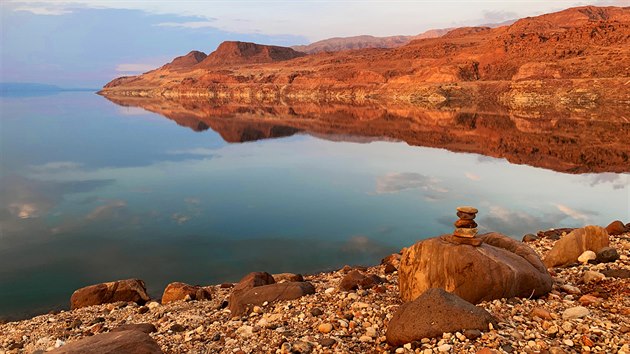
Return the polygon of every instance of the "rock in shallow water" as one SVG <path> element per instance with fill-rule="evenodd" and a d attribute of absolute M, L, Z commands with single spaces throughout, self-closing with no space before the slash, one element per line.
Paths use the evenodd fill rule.
<path fill-rule="evenodd" d="M 388 344 L 396 346 L 425 338 L 439 337 L 444 333 L 452 333 L 469 329 L 487 330 L 490 323 L 496 324 L 494 317 L 484 309 L 477 307 L 455 295 L 438 288 L 434 288 L 426 291 L 416 299 L 400 306 L 389 323 L 386 334 Z"/>
<path fill-rule="evenodd" d="M 430 288 L 442 288 L 455 294 L 472 303 L 501 298 L 540 296 L 551 291 L 552 280 L 536 253 L 527 245 L 497 233 L 478 236 L 484 243 L 477 247 L 463 244 L 453 244 L 440 237 L 425 240 L 417 243 L 404 251 L 399 272 L 399 283 L 401 298 L 405 301 L 411 301 Z"/>

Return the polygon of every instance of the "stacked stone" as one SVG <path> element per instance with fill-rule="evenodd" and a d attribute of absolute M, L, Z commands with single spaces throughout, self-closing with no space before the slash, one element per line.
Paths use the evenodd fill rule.
<path fill-rule="evenodd" d="M 457 216 L 460 218 L 454 223 L 455 229 L 453 236 L 468 238 L 472 238 L 476 236 L 478 231 L 477 226 L 478 226 L 474 220 L 478 211 L 476 208 L 468 206 L 461 206 L 457 208 Z"/>

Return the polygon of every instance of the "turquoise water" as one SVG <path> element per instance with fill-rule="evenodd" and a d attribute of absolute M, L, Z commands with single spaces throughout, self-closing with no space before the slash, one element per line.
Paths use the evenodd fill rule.
<path fill-rule="evenodd" d="M 65 92 L 54 95 L 34 97 L 1 97 L 0 256 L 0 317 L 14 318 L 66 307 L 73 289 L 94 283 L 132 277 L 144 279 L 152 295 L 158 297 L 166 284 L 175 280 L 204 285 L 236 280 L 249 271 L 307 273 L 338 268 L 346 264 L 375 264 L 386 255 L 418 240 L 452 231 L 456 205 L 469 204 L 479 208 L 478 220 L 482 231 L 498 231 L 517 238 L 544 228 L 605 224 L 615 219 L 629 219 L 629 175 L 611 173 L 572 175 L 521 165 L 481 155 L 410 146 L 402 142 L 378 141 L 364 143 L 333 141 L 302 135 L 229 145 L 214 131 L 195 132 L 157 114 L 116 105 L 90 92 Z"/>

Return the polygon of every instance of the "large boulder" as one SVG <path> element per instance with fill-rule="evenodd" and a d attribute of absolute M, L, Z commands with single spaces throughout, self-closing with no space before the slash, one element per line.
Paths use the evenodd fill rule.
<path fill-rule="evenodd" d="M 164 291 L 161 302 L 165 304 L 175 301 L 184 300 L 188 297 L 191 300 L 210 300 L 212 296 L 212 291 L 210 287 L 193 286 L 185 283 L 177 282 L 173 282 L 168 285 Z"/>
<path fill-rule="evenodd" d="M 274 277 L 270 274 L 266 272 L 251 272 L 242 278 L 234 287 L 233 291 L 240 291 L 249 289 L 254 287 L 272 284 L 275 283 Z"/>
<path fill-rule="evenodd" d="M 402 301 L 412 301 L 430 288 L 441 288 L 456 295 L 473 304 L 494 299 L 514 297 L 537 297 L 548 293 L 552 286 L 552 279 L 535 251 L 525 244 L 498 233 L 489 233 L 475 238 L 478 242 L 471 244 L 460 243 L 449 235 L 429 239 L 419 242 L 408 248 L 403 253 L 399 273 L 399 285 Z"/>
<path fill-rule="evenodd" d="M 71 295 L 71 309 L 75 309 L 88 306 L 97 305 L 122 301 L 129 302 L 135 302 L 139 304 L 145 304 L 150 298 L 147 293 L 145 285 L 143 281 L 138 279 L 127 279 L 88 286 L 77 290 Z"/>
<path fill-rule="evenodd" d="M 149 335 L 141 331 L 133 330 L 126 330 L 106 333 L 84 338 L 75 342 L 72 342 L 49 352 L 55 354 L 83 354 L 87 353 L 94 354 L 161 354 L 163 353 L 156 341 L 152 339 Z"/>
<path fill-rule="evenodd" d="M 468 302 L 457 296 L 439 288 L 434 288 L 428 290 L 413 301 L 401 305 L 389 323 L 386 334 L 387 343 L 393 346 L 397 346 L 414 341 L 418 341 L 424 338 L 441 337 L 443 333 L 463 332 L 465 330 L 488 330 L 491 322 L 495 327 L 497 322 L 489 312 Z"/>
<path fill-rule="evenodd" d="M 624 233 L 627 231 L 625 226 L 621 221 L 617 220 L 612 222 L 606 227 L 606 231 L 607 231 L 609 235 L 619 235 Z"/>
<path fill-rule="evenodd" d="M 567 265 L 578 261 L 578 257 L 584 252 L 588 250 L 592 251 L 596 253 L 603 248 L 609 246 L 609 238 L 608 233 L 604 228 L 597 226 L 586 226 L 586 227 L 574 230 L 557 241 L 555 243 L 552 249 L 547 254 L 543 261 L 547 268 Z"/>
<path fill-rule="evenodd" d="M 293 300 L 309 294 L 315 294 L 315 287 L 310 282 L 287 282 L 285 283 L 278 283 L 255 287 L 243 291 L 233 292 L 229 302 L 229 308 L 233 317 L 247 314 L 253 306 L 259 306 L 266 302 L 270 303 L 278 301 Z"/>

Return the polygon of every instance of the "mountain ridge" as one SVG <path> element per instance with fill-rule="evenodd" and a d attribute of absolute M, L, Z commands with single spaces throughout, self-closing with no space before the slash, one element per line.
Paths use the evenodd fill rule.
<path fill-rule="evenodd" d="M 479 100 L 516 109 L 534 106 L 566 105 L 584 108 L 594 105 L 630 102 L 630 94 L 624 87 L 630 76 L 630 67 L 624 64 L 630 60 L 630 7 L 603 7 L 585 6 L 518 20 L 508 26 L 495 27 L 466 27 L 454 29 L 440 37 L 414 40 L 403 46 L 389 49 L 372 48 L 306 55 L 285 47 L 244 44 L 245 48 L 233 55 L 234 44 L 227 44 L 229 51 L 221 47 L 202 61 L 184 70 L 159 69 L 139 76 L 118 78 L 109 83 L 101 93 L 106 95 L 230 97 L 240 99 L 278 100 L 282 97 L 302 100 L 356 102 L 368 100 L 383 102 L 412 102 L 436 105 L 451 101 Z M 596 80 L 607 80 L 604 85 Z"/>

